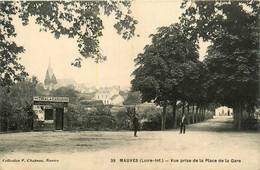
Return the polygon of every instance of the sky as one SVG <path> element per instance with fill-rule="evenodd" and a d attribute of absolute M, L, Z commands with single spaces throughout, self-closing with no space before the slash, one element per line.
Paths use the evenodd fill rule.
<path fill-rule="evenodd" d="M 103 22 L 104 26 L 103 35 L 100 39 L 100 45 L 103 55 L 107 56 L 107 60 L 102 63 L 96 64 L 93 59 L 87 59 L 83 61 L 81 69 L 70 65 L 76 58 L 80 56 L 77 46 L 76 39 L 70 39 L 64 36 L 57 40 L 53 35 L 47 32 L 39 32 L 39 26 L 31 22 L 28 26 L 24 27 L 22 26 L 20 21 L 16 20 L 16 25 L 15 23 L 17 34 L 16 41 L 18 45 L 24 46 L 26 52 L 18 55 L 21 57 L 21 62 L 25 67 L 30 76 L 37 76 L 41 83 L 43 82 L 45 77 L 46 71 L 50 60 L 55 75 L 57 79 L 72 78 L 78 83 L 84 83 L 90 86 L 100 87 L 117 85 L 124 86 L 130 86 L 130 82 L 133 78 L 132 73 L 135 69 L 135 65 L 134 60 L 138 54 L 143 52 L 143 48 L 150 43 L 149 35 L 156 32 L 157 27 L 168 26 L 173 23 L 178 22 L 178 18 L 184 10 L 180 9 L 181 1 L 133 1 L 131 9 L 132 11 L 132 15 L 138 22 L 136 30 L 136 36 L 138 33 L 141 37 L 135 37 L 129 40 L 122 39 L 120 35 L 118 35 L 113 27 L 114 21 L 111 16 L 103 18 Z M 201 59 L 205 54 L 206 46 L 204 43 L 200 51 Z"/>

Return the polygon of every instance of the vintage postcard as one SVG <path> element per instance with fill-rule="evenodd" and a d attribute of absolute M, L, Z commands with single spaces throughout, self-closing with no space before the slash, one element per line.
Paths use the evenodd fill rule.
<path fill-rule="evenodd" d="M 0 1 L 0 8 L 0 162 L 0 170 L 83 170 L 118 169 L 122 170 L 147 169 L 175 170 L 184 169 L 259 169 L 260 161 L 259 62 L 259 1 L 233 1 L 145 0 L 123 1 L 84 0 L 76 1 L 30 1 Z"/>

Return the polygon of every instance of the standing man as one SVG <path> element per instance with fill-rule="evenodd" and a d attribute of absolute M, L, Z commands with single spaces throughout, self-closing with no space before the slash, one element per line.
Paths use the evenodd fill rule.
<path fill-rule="evenodd" d="M 187 115 L 183 114 L 180 125 L 180 135 L 183 131 L 183 134 L 185 134 L 186 120 L 186 116 Z"/>
<path fill-rule="evenodd" d="M 135 113 L 133 121 L 134 129 L 134 136 L 137 137 L 137 136 L 136 133 L 137 135 L 138 125 L 138 119 L 136 114 Z"/>

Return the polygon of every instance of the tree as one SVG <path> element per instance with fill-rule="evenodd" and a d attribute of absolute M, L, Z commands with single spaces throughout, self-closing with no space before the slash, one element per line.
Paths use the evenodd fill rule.
<path fill-rule="evenodd" d="M 201 103 L 205 96 L 203 92 L 205 92 L 205 87 L 204 89 L 202 85 L 203 83 L 203 75 L 206 73 L 202 63 L 198 61 L 196 62 L 189 61 L 179 65 L 177 75 L 178 73 L 179 74 L 179 92 L 180 93 L 179 98 L 182 102 L 182 107 L 183 113 L 181 113 L 184 114 L 186 106 L 187 108 L 187 116 L 188 124 L 189 124 L 191 120 L 193 124 L 194 122 L 194 114 L 195 104 L 197 108 Z M 192 106 L 192 111 L 190 115 L 190 112 L 190 106 Z M 182 74 L 181 76 L 179 73 L 183 73 Z"/>
<path fill-rule="evenodd" d="M 29 80 L 33 83 L 37 85 L 39 82 L 38 78 L 36 76 L 32 76 Z"/>
<path fill-rule="evenodd" d="M 132 85 L 133 91 L 140 91 L 142 95 L 141 96 L 143 102 L 154 100 L 154 102 L 162 106 L 163 106 L 162 119 L 161 129 L 164 130 L 165 128 L 166 116 L 166 108 L 169 102 L 173 102 L 175 106 L 174 113 L 172 114 L 176 114 L 175 110 L 176 108 L 176 103 L 179 98 L 180 87 L 179 86 L 180 82 L 185 75 L 181 68 L 180 70 L 180 65 L 189 61 L 193 62 L 197 61 L 198 57 L 197 45 L 187 38 L 183 32 L 181 27 L 177 24 L 173 24 L 168 27 L 159 27 L 157 33 L 149 36 L 152 37 L 152 45 L 147 45 L 144 49 L 144 53 L 138 55 L 138 56 L 135 60 L 137 66 L 140 66 L 132 74 L 136 77 L 131 81 Z M 174 121 L 176 126 L 176 115 L 174 115 L 175 120 Z"/>
<path fill-rule="evenodd" d="M 0 86 L 9 86 L 18 81 L 22 80 L 28 75 L 25 71 L 25 67 L 18 63 L 19 58 L 17 55 L 20 53 L 24 52 L 24 48 L 20 46 L 19 46 L 14 42 L 10 39 L 17 36 L 16 35 L 15 30 L 13 23 L 12 25 L 12 20 L 13 20 L 11 16 L 15 14 L 17 9 L 10 3 L 6 3 L 4 6 L 3 2 L 0 2 L 0 54 L 1 58 L 0 63 Z"/>
<path fill-rule="evenodd" d="M 24 81 L 15 84 L 9 87 L 0 87 L 0 115 L 2 127 L 0 128 L 4 131 L 15 130 L 21 131 L 26 130 L 32 130 L 33 116 L 34 116 L 33 111 L 33 97 L 36 93 L 37 95 L 36 88 L 36 84 L 33 82 L 28 81 Z M 5 90 L 8 88 L 10 90 Z"/>
<path fill-rule="evenodd" d="M 73 86 L 68 86 L 66 87 L 61 87 L 55 90 L 52 90 L 50 93 L 51 96 L 64 97 L 69 97 L 70 104 L 71 103 L 73 103 L 74 104 L 78 102 L 78 98 L 79 92 L 75 90 Z"/>
<path fill-rule="evenodd" d="M 190 26 L 186 28 L 194 28 L 191 30 L 184 30 L 195 39 L 198 37 L 202 37 L 205 41 L 211 41 L 212 45 L 208 49 L 208 55 L 205 62 L 208 68 L 210 74 L 208 84 L 211 98 L 215 101 L 233 108 L 234 112 L 234 126 L 240 130 L 243 117 L 243 111 L 248 106 L 255 107 L 259 98 L 259 59 L 258 55 L 259 49 L 259 1 L 238 1 L 222 2 L 214 1 L 210 2 L 198 1 L 195 2 L 185 1 L 182 6 L 187 7 L 186 11 L 181 18 L 182 24 Z"/>
<path fill-rule="evenodd" d="M 36 84 L 36 93 L 37 91 L 36 95 L 47 96 L 49 95 L 49 90 L 48 90 L 44 88 L 44 84 L 43 83 L 40 83 Z"/>
<path fill-rule="evenodd" d="M 141 103 L 141 93 L 137 91 L 133 92 L 129 92 L 126 99 L 125 100 L 123 104 L 126 105 L 136 105 Z"/>
<path fill-rule="evenodd" d="M 13 22 L 13 17 L 18 15 L 24 25 L 28 25 L 30 20 L 35 17 L 35 23 L 40 26 L 40 31 L 48 31 L 53 34 L 55 38 L 59 38 L 62 35 L 77 39 L 79 53 L 80 53 L 82 57 L 76 58 L 74 63 L 71 64 L 80 68 L 81 62 L 84 58 L 92 58 L 97 62 L 103 61 L 107 58 L 101 54 L 99 48 L 99 37 L 102 36 L 103 25 L 101 15 L 107 16 L 111 15 L 115 17 L 116 22 L 114 26 L 118 33 L 121 34 L 124 39 L 129 39 L 134 36 L 135 26 L 138 22 L 130 16 L 131 12 L 130 8 L 131 6 L 131 1 L 69 1 L 22 1 L 0 1 L 0 21 L 1 25 L 0 30 L 0 52 L 2 60 L 0 62 L 0 72 L 1 76 L 0 85 L 3 86 L 10 85 L 18 81 L 23 80 L 24 77 L 28 75 L 25 71 L 23 66 L 18 63 L 19 59 L 18 54 L 22 53 L 26 50 L 12 41 L 12 38 L 16 36 L 15 29 Z"/>

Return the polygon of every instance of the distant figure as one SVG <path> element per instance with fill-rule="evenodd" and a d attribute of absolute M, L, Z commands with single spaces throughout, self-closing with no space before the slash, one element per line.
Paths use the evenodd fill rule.
<path fill-rule="evenodd" d="M 138 125 L 138 119 L 136 114 L 135 113 L 133 121 L 134 129 L 134 136 L 137 137 L 137 136 L 136 133 L 137 135 Z"/>
<path fill-rule="evenodd" d="M 185 113 L 182 117 L 180 125 L 180 135 L 183 131 L 183 134 L 185 134 L 186 120 L 186 116 Z"/>

